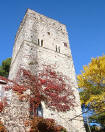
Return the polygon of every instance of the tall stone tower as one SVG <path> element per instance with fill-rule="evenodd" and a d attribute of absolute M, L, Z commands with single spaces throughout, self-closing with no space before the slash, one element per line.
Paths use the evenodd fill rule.
<path fill-rule="evenodd" d="M 56 71 L 61 72 L 65 75 L 70 77 L 75 85 L 72 86 L 72 88 L 76 97 L 75 101 L 78 105 L 74 108 L 74 110 L 63 113 L 61 112 L 59 113 L 55 111 L 52 111 L 45 107 L 44 103 L 42 103 L 43 115 L 43 117 L 47 118 L 51 118 L 55 119 L 57 123 L 67 128 L 68 132 L 85 132 L 82 115 L 81 116 L 81 111 L 79 95 L 77 88 L 77 85 L 75 76 L 75 72 L 69 43 L 68 36 L 65 25 L 62 24 L 57 21 L 54 20 L 29 9 L 27 11 L 16 35 L 14 48 L 13 49 L 13 53 L 11 66 L 9 75 L 9 79 L 15 80 L 17 72 L 18 71 L 20 67 L 24 67 L 25 69 L 29 70 L 34 74 L 36 73 L 38 69 L 41 69 L 43 64 L 48 65 L 56 65 Z M 12 102 L 16 102 L 16 97 L 15 93 L 13 93 L 12 100 Z M 27 112 L 22 115 L 22 116 L 29 115 L 28 108 L 26 108 Z M 11 108 L 16 108 L 21 107 L 17 104 L 16 104 Z M 21 103 L 22 108 L 21 110 L 24 110 L 24 104 L 23 103 L 23 107 Z M 17 118 L 19 118 L 17 113 L 17 117 L 15 112 L 15 118 Z M 23 131 L 22 128 L 19 132 Z M 28 105 L 26 106 L 25 104 L 25 107 L 28 107 Z M 19 114 L 21 115 L 21 111 L 20 112 Z M 76 115 L 80 115 L 79 117 Z"/>

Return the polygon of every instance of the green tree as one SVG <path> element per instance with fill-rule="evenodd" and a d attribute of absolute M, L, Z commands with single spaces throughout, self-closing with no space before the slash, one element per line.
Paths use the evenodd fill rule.
<path fill-rule="evenodd" d="M 9 73 L 10 66 L 11 62 L 11 58 L 7 58 L 7 59 L 2 61 L 2 65 L 0 67 L 0 75 L 6 77 L 8 77 Z"/>

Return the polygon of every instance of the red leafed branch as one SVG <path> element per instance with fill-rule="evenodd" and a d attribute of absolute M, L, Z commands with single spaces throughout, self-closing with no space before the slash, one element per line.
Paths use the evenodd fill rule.
<path fill-rule="evenodd" d="M 20 69 L 20 71 L 18 72 L 16 80 L 26 87 L 27 87 L 31 90 L 30 101 L 32 107 L 35 107 L 35 110 L 41 102 L 41 101 L 45 101 L 45 104 L 50 108 L 54 110 L 56 109 L 58 111 L 64 111 L 62 112 L 69 110 L 73 108 L 75 104 L 75 97 L 72 88 L 70 80 L 67 76 L 65 76 L 61 73 L 57 72 L 50 66 L 43 66 L 43 70 L 40 71 L 36 74 L 38 75 L 32 75 L 31 72 L 24 69 Z"/>
<path fill-rule="evenodd" d="M 1 113 L 4 107 L 3 102 L 0 101 L 0 111 Z"/>
<path fill-rule="evenodd" d="M 39 74 L 39 79 L 42 85 L 42 92 L 44 97 L 46 97 L 46 98 L 45 102 L 48 107 L 58 111 L 64 111 L 62 112 L 69 110 L 73 108 L 75 103 L 75 96 L 74 96 L 71 84 L 71 80 L 66 77 L 68 76 L 65 76 L 61 73 L 57 72 L 50 66 L 45 66 L 43 71 Z"/>
<path fill-rule="evenodd" d="M 20 69 L 17 74 L 16 79 L 13 81 L 3 78 L 1 78 L 7 82 L 7 85 L 5 86 L 5 90 L 9 90 L 9 88 L 18 93 L 23 94 L 23 96 L 20 96 L 19 99 L 20 101 L 24 101 L 24 97 L 25 99 L 26 95 L 24 95 L 24 91 L 25 91 L 28 89 L 30 89 L 30 95 L 28 98 L 30 102 L 30 110 L 36 112 L 37 107 L 38 107 L 42 100 L 43 101 L 44 101 L 46 105 L 47 106 L 52 109 L 55 110 L 64 112 L 65 111 L 69 110 L 73 108 L 75 104 L 75 96 L 74 96 L 70 80 L 69 78 L 61 73 L 55 71 L 53 67 L 49 66 L 43 66 L 43 70 L 39 71 L 38 71 L 36 75 L 32 75 L 30 71 L 20 68 Z"/>
<path fill-rule="evenodd" d="M 5 96 L 2 100 L 1 102 L 0 100 L 0 112 L 2 112 L 4 108 L 8 105 L 7 100 L 7 98 Z"/>

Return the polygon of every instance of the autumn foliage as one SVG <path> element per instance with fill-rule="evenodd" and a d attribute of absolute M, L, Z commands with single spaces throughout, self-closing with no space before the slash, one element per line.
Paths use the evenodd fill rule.
<path fill-rule="evenodd" d="M 0 77 L 0 79 L 4 80 L 4 81 L 8 84 L 4 86 L 5 90 L 7 90 L 11 89 L 16 92 L 20 94 L 19 99 L 21 101 L 23 101 L 25 97 L 26 98 L 28 99 L 26 100 L 30 100 L 30 110 L 35 111 L 41 102 L 42 101 L 44 101 L 46 105 L 47 106 L 52 109 L 55 110 L 64 112 L 65 111 L 69 110 L 73 108 L 75 103 L 75 97 L 71 88 L 71 84 L 70 79 L 69 79 L 65 76 L 61 74 L 63 73 L 55 72 L 55 70 L 50 66 L 44 66 L 44 69 L 38 72 L 37 75 L 32 75 L 31 72 L 21 68 L 18 72 L 15 80 L 13 81 L 7 79 L 3 77 Z M 24 92 L 29 89 L 31 94 L 29 95 L 24 95 Z M 2 107 L 2 102 L 1 104 L 1 109 Z M 18 83 L 19 81 L 19 85 Z"/>
<path fill-rule="evenodd" d="M 0 120 L 0 132 L 7 132 L 7 131 L 2 122 Z"/>
<path fill-rule="evenodd" d="M 89 64 L 84 66 L 83 65 L 83 70 L 82 70 L 80 75 L 77 76 L 78 82 L 78 87 L 82 89 L 80 93 L 81 103 L 81 104 L 85 104 L 85 107 L 87 107 L 94 110 L 95 112 L 95 114 L 94 112 L 90 118 L 89 116 L 89 119 L 90 121 L 95 123 L 98 124 L 98 123 L 104 128 L 105 128 L 105 55 L 101 56 L 95 58 L 92 58 Z M 102 130 L 104 131 L 105 131 L 105 130 Z"/>
<path fill-rule="evenodd" d="M 33 119 L 31 124 L 31 128 L 30 132 L 67 132 L 66 129 L 59 125 L 56 125 L 55 121 L 52 119 L 44 119 L 41 117 L 34 117 L 34 119 Z"/>
<path fill-rule="evenodd" d="M 22 84 L 19 88 L 15 86 L 14 88 L 13 86 L 13 90 L 18 91 L 20 93 L 22 93 L 22 89 L 23 91 L 29 89 L 30 89 L 31 93 L 30 98 L 29 96 L 31 108 L 30 110 L 34 109 L 35 112 L 37 108 L 41 102 L 42 101 L 44 101 L 47 107 L 51 108 L 51 109 L 64 112 L 65 111 L 69 110 L 73 108 L 75 103 L 75 97 L 71 88 L 71 84 L 70 79 L 69 79 L 61 73 L 57 72 L 50 66 L 44 66 L 44 69 L 38 72 L 37 75 L 32 75 L 31 72 L 24 69 L 20 69 L 17 75 L 16 80 L 18 83 L 19 81 L 21 85 Z M 23 96 L 25 97 L 24 94 Z"/>
<path fill-rule="evenodd" d="M 31 126 L 31 130 L 30 132 L 62 132 L 60 131 L 65 132 L 67 131 L 62 127 L 60 126 L 56 126 L 54 120 L 50 119 L 44 119 L 40 117 L 37 117 L 37 111 L 36 113 L 38 106 L 41 104 L 42 100 L 48 108 L 54 110 L 60 111 L 61 112 L 65 112 L 72 109 L 74 107 L 75 103 L 75 97 L 73 93 L 73 91 L 71 87 L 71 83 L 69 78 L 61 73 L 57 72 L 50 66 L 43 66 L 43 70 L 38 71 L 36 75 L 34 75 L 29 71 L 22 68 L 20 68 L 15 79 L 16 80 L 10 80 L 0 76 L 0 79 L 4 81 L 7 84 L 2 87 L 7 91 L 11 89 L 15 92 L 16 92 L 18 96 L 20 101 L 26 101 L 30 102 L 30 110 L 29 108 L 30 114 L 33 116 L 30 118 L 33 118 Z M 6 99 L 2 102 L 0 102 L 0 113 L 6 105 L 7 104 Z M 28 89 L 31 92 L 27 93 Z M 27 122 L 26 125 L 28 125 Z"/>
<path fill-rule="evenodd" d="M 3 103 L 4 102 L 0 101 L 0 112 L 2 112 L 4 105 L 3 107 Z"/>
<path fill-rule="evenodd" d="M 83 67 L 83 70 L 81 74 L 77 76 L 78 82 L 79 89 L 80 88 L 84 90 L 80 93 L 81 97 L 81 100 L 82 104 L 89 105 L 89 103 L 91 107 L 96 111 L 101 111 L 105 110 L 105 55 L 102 56 L 94 58 L 92 58 L 90 63 L 87 65 Z"/>

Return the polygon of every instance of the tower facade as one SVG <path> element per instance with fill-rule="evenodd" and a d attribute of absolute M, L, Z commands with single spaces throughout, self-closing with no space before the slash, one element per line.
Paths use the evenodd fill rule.
<path fill-rule="evenodd" d="M 61 72 L 72 80 L 73 83 L 72 88 L 74 91 L 76 106 L 74 109 L 64 113 L 62 112 L 53 111 L 47 108 L 46 107 L 44 103 L 42 103 L 43 115 L 44 118 L 51 118 L 55 119 L 57 123 L 67 128 L 68 132 L 85 132 L 81 111 L 79 95 L 77 88 L 77 84 L 76 80 L 74 67 L 68 38 L 68 33 L 67 33 L 65 25 L 62 24 L 52 19 L 35 12 L 35 11 L 28 9 L 16 35 L 14 49 L 13 47 L 13 52 L 11 66 L 9 75 L 9 79 L 14 80 L 18 71 L 20 67 L 27 69 L 25 70 L 30 70 L 33 75 L 39 70 L 43 68 L 43 65 L 52 65 L 56 66 L 56 71 Z M 21 103 L 21 108 L 17 102 L 16 104 L 16 96 L 18 96 L 14 93 L 12 93 L 12 101 L 11 106 L 12 110 L 18 108 L 22 109 L 18 111 L 17 116 L 15 112 L 15 118 L 19 118 L 18 114 L 26 118 L 29 118 L 29 114 L 28 110 L 29 108 L 29 104 L 25 105 L 25 109 L 23 103 Z M 24 125 L 21 124 L 22 127 L 20 131 L 24 129 Z M 21 110 L 27 112 L 22 113 Z M 79 117 L 77 116 L 80 115 Z"/>

